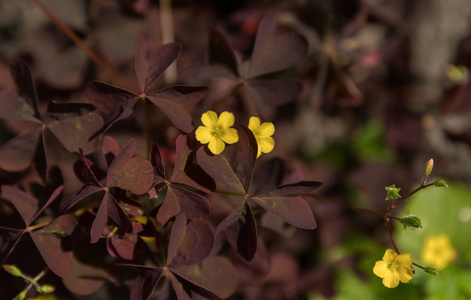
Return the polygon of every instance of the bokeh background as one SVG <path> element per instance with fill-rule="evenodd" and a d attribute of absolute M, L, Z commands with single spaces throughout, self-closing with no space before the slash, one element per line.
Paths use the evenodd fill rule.
<path fill-rule="evenodd" d="M 413 281 L 388 290 L 372 272 L 373 265 L 391 245 L 388 233 L 381 218 L 310 197 L 306 197 L 318 222 L 317 230 L 288 232 L 289 242 L 280 242 L 268 233 L 265 237 L 277 252 L 273 259 L 291 267 L 283 270 L 274 269 L 255 284 L 242 281 L 242 290 L 237 297 L 247 299 L 471 299 L 471 131 L 471 85 L 468 72 L 471 67 L 471 6 L 467 0 L 283 0 L 276 1 L 197 0 L 41 0 L 49 11 L 68 27 L 118 73 L 130 90 L 138 88 L 134 73 L 134 51 L 139 33 L 143 32 L 152 48 L 173 40 L 183 43 L 183 51 L 174 68 L 166 73 L 166 83 L 195 83 L 184 70 L 207 61 L 209 29 L 216 27 L 224 31 L 240 62 L 250 58 L 258 25 L 263 17 L 273 11 L 278 11 L 283 24 L 304 37 L 309 45 L 307 57 L 290 74 L 302 82 L 304 90 L 296 100 L 269 112 L 276 127 L 274 157 L 280 155 L 290 168 L 301 170 L 303 178 L 325 182 L 318 193 L 349 204 L 379 211 L 386 211 L 385 186 L 396 184 L 404 195 L 421 183 L 426 162 L 431 158 L 436 161 L 431 178 L 444 178 L 450 184 L 448 189 L 429 188 L 410 199 L 402 209 L 402 214 L 411 213 L 421 217 L 423 229 L 412 231 L 395 228 L 397 243 L 402 252 L 411 253 L 419 265 L 425 237 L 438 234 L 448 234 L 459 256 L 435 277 L 418 270 Z M 113 79 L 93 62 L 32 0 L 0 0 L 0 91 L 15 88 L 7 67 L 10 60 L 20 58 L 30 63 L 42 111 L 48 100 L 88 102 L 84 94 L 85 82 L 96 79 L 112 83 Z M 165 129 L 154 137 L 170 148 L 179 132 L 171 125 L 165 126 L 166 118 L 157 112 L 152 119 L 153 125 Z M 4 121 L 0 125 L 0 144 L 28 129 L 28 123 Z M 125 140 L 143 128 L 142 120 L 125 121 L 113 132 L 118 139 Z M 1 184 L 15 182 L 21 175 L 0 171 Z M 195 109 L 194 117 L 211 108 L 206 105 Z M 73 180 L 66 188 L 73 190 L 81 185 Z M 73 177 L 71 171 L 62 166 L 63 175 Z"/>

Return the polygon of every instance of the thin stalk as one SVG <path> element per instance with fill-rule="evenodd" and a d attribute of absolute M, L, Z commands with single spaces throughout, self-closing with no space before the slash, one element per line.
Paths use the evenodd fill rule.
<path fill-rule="evenodd" d="M 39 0 L 32 0 L 38 8 L 40 8 L 51 20 L 59 29 L 63 32 L 75 43 L 94 61 L 96 65 L 106 73 L 110 78 L 113 83 L 123 86 L 123 82 L 117 72 L 116 72 L 94 51 L 85 43 L 81 40 L 79 36 L 77 35 L 68 27 L 53 15 L 51 11 Z"/>
<path fill-rule="evenodd" d="M 409 199 L 412 196 L 419 191 L 435 184 L 431 183 L 426 185 L 422 183 L 421 185 L 406 196 L 402 198 L 401 199 L 400 201 L 391 205 L 391 211 L 393 210 Z"/>
<path fill-rule="evenodd" d="M 160 8 L 161 29 L 162 37 L 162 43 L 165 44 L 170 43 L 174 41 L 174 31 L 173 18 L 172 5 L 171 0 L 159 0 Z M 175 82 L 177 78 L 177 71 L 176 64 L 174 61 L 169 67 L 164 74 L 165 81 L 170 84 Z"/>
<path fill-rule="evenodd" d="M 354 206 L 332 198 L 320 195 L 314 194 L 304 195 L 306 196 L 310 196 L 314 198 L 334 203 L 350 209 L 367 213 L 375 215 L 386 219 L 389 218 L 398 220 L 402 219 L 397 217 L 391 216 L 386 213 L 379 212 L 359 207 Z"/>
<path fill-rule="evenodd" d="M 394 236 L 392 231 L 392 227 L 390 221 L 391 220 L 387 220 L 387 225 L 391 241 L 395 250 L 399 255 L 400 253 L 400 252 L 395 241 Z"/>
<path fill-rule="evenodd" d="M 151 155 L 151 143 L 150 128 L 150 124 L 146 102 L 146 98 L 145 97 L 141 97 L 142 102 L 145 121 L 145 125 L 146 145 L 146 156 L 150 161 Z"/>

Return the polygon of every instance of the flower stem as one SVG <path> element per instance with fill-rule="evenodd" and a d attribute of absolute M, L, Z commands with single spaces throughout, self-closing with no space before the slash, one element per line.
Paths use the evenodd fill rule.
<path fill-rule="evenodd" d="M 433 185 L 433 183 L 431 183 L 426 185 L 425 186 L 424 181 L 422 181 L 422 184 L 417 188 L 411 192 L 406 196 L 404 197 L 398 202 L 391 205 L 391 211 L 393 210 L 409 199 L 412 196 L 419 191 Z"/>
<path fill-rule="evenodd" d="M 147 108 L 146 102 L 146 98 L 145 97 L 141 97 L 142 102 L 145 121 L 145 125 L 146 145 L 146 156 L 150 161 L 151 155 L 151 144 L 150 129 L 150 125 Z"/>
<path fill-rule="evenodd" d="M 394 236 L 392 231 L 392 227 L 391 223 L 389 219 L 386 220 L 389 233 L 391 241 L 395 250 L 399 255 L 400 253 L 400 252 L 395 241 Z"/>

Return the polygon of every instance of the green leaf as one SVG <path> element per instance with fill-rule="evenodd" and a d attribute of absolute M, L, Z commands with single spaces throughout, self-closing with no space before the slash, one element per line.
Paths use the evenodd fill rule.
<path fill-rule="evenodd" d="M 385 199 L 386 201 L 392 198 L 397 199 L 401 197 L 399 194 L 401 188 L 396 188 L 395 184 L 393 184 L 393 185 L 385 187 L 385 189 L 387 192 L 387 194 Z"/>
<path fill-rule="evenodd" d="M 433 186 L 440 187 L 448 187 L 448 186 L 445 180 L 441 179 L 436 179 L 438 180 L 435 180 L 433 184 L 435 185 Z"/>
<path fill-rule="evenodd" d="M 414 230 L 417 228 L 422 228 L 422 224 L 420 219 L 417 216 L 413 215 L 407 215 L 398 221 L 404 226 L 404 229 L 409 228 L 413 230 Z"/>

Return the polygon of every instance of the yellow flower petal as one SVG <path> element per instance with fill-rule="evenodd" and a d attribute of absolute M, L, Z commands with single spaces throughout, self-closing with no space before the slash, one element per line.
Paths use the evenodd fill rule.
<path fill-rule="evenodd" d="M 225 143 L 218 137 L 213 137 L 209 143 L 208 146 L 209 149 L 212 153 L 217 155 L 218 154 L 222 153 L 225 148 Z"/>
<path fill-rule="evenodd" d="M 396 273 L 398 272 L 390 271 L 389 272 L 383 279 L 383 283 L 386 287 L 390 288 L 394 288 L 398 286 L 399 284 L 399 275 Z"/>
<path fill-rule="evenodd" d="M 381 278 L 384 278 L 388 272 L 387 263 L 383 261 L 377 261 L 373 269 L 373 273 L 377 276 Z"/>
<path fill-rule="evenodd" d="M 395 259 L 398 265 L 411 266 L 413 262 L 411 254 L 399 254 Z"/>
<path fill-rule="evenodd" d="M 261 138 L 268 137 L 274 134 L 275 130 L 274 124 L 270 122 L 264 122 L 264 123 L 260 125 L 258 129 L 259 137 Z"/>
<path fill-rule="evenodd" d="M 230 127 L 234 124 L 235 119 L 233 113 L 225 111 L 221 113 L 217 122 L 217 127 L 221 128 L 223 130 Z"/>
<path fill-rule="evenodd" d="M 413 274 L 411 268 L 408 266 L 401 265 L 396 270 L 400 281 L 404 283 L 406 283 L 410 281 L 413 277 Z"/>
<path fill-rule="evenodd" d="M 391 249 L 387 249 L 382 259 L 384 261 L 387 263 L 394 261 L 398 254 L 393 250 Z"/>
<path fill-rule="evenodd" d="M 202 115 L 201 120 L 203 124 L 211 130 L 215 128 L 218 122 L 218 118 L 217 114 L 213 111 L 208 111 Z"/>
<path fill-rule="evenodd" d="M 195 132 L 196 139 L 201 143 L 204 144 L 209 143 L 211 139 L 213 136 L 211 130 L 206 127 L 202 126 L 199 126 Z"/>
<path fill-rule="evenodd" d="M 272 151 L 274 147 L 275 143 L 273 138 L 269 137 L 264 137 L 266 138 L 259 138 L 258 141 L 258 145 L 260 150 L 264 153 L 268 153 Z"/>
<path fill-rule="evenodd" d="M 260 128 L 260 119 L 257 117 L 251 117 L 249 121 L 249 123 L 248 128 L 253 132 L 255 132 L 258 128 L 259 126 Z"/>
<path fill-rule="evenodd" d="M 222 140 L 223 141 L 228 144 L 232 144 L 236 143 L 239 139 L 238 133 L 236 129 L 234 128 L 226 128 L 228 129 L 224 129 L 223 133 L 220 137 Z"/>

